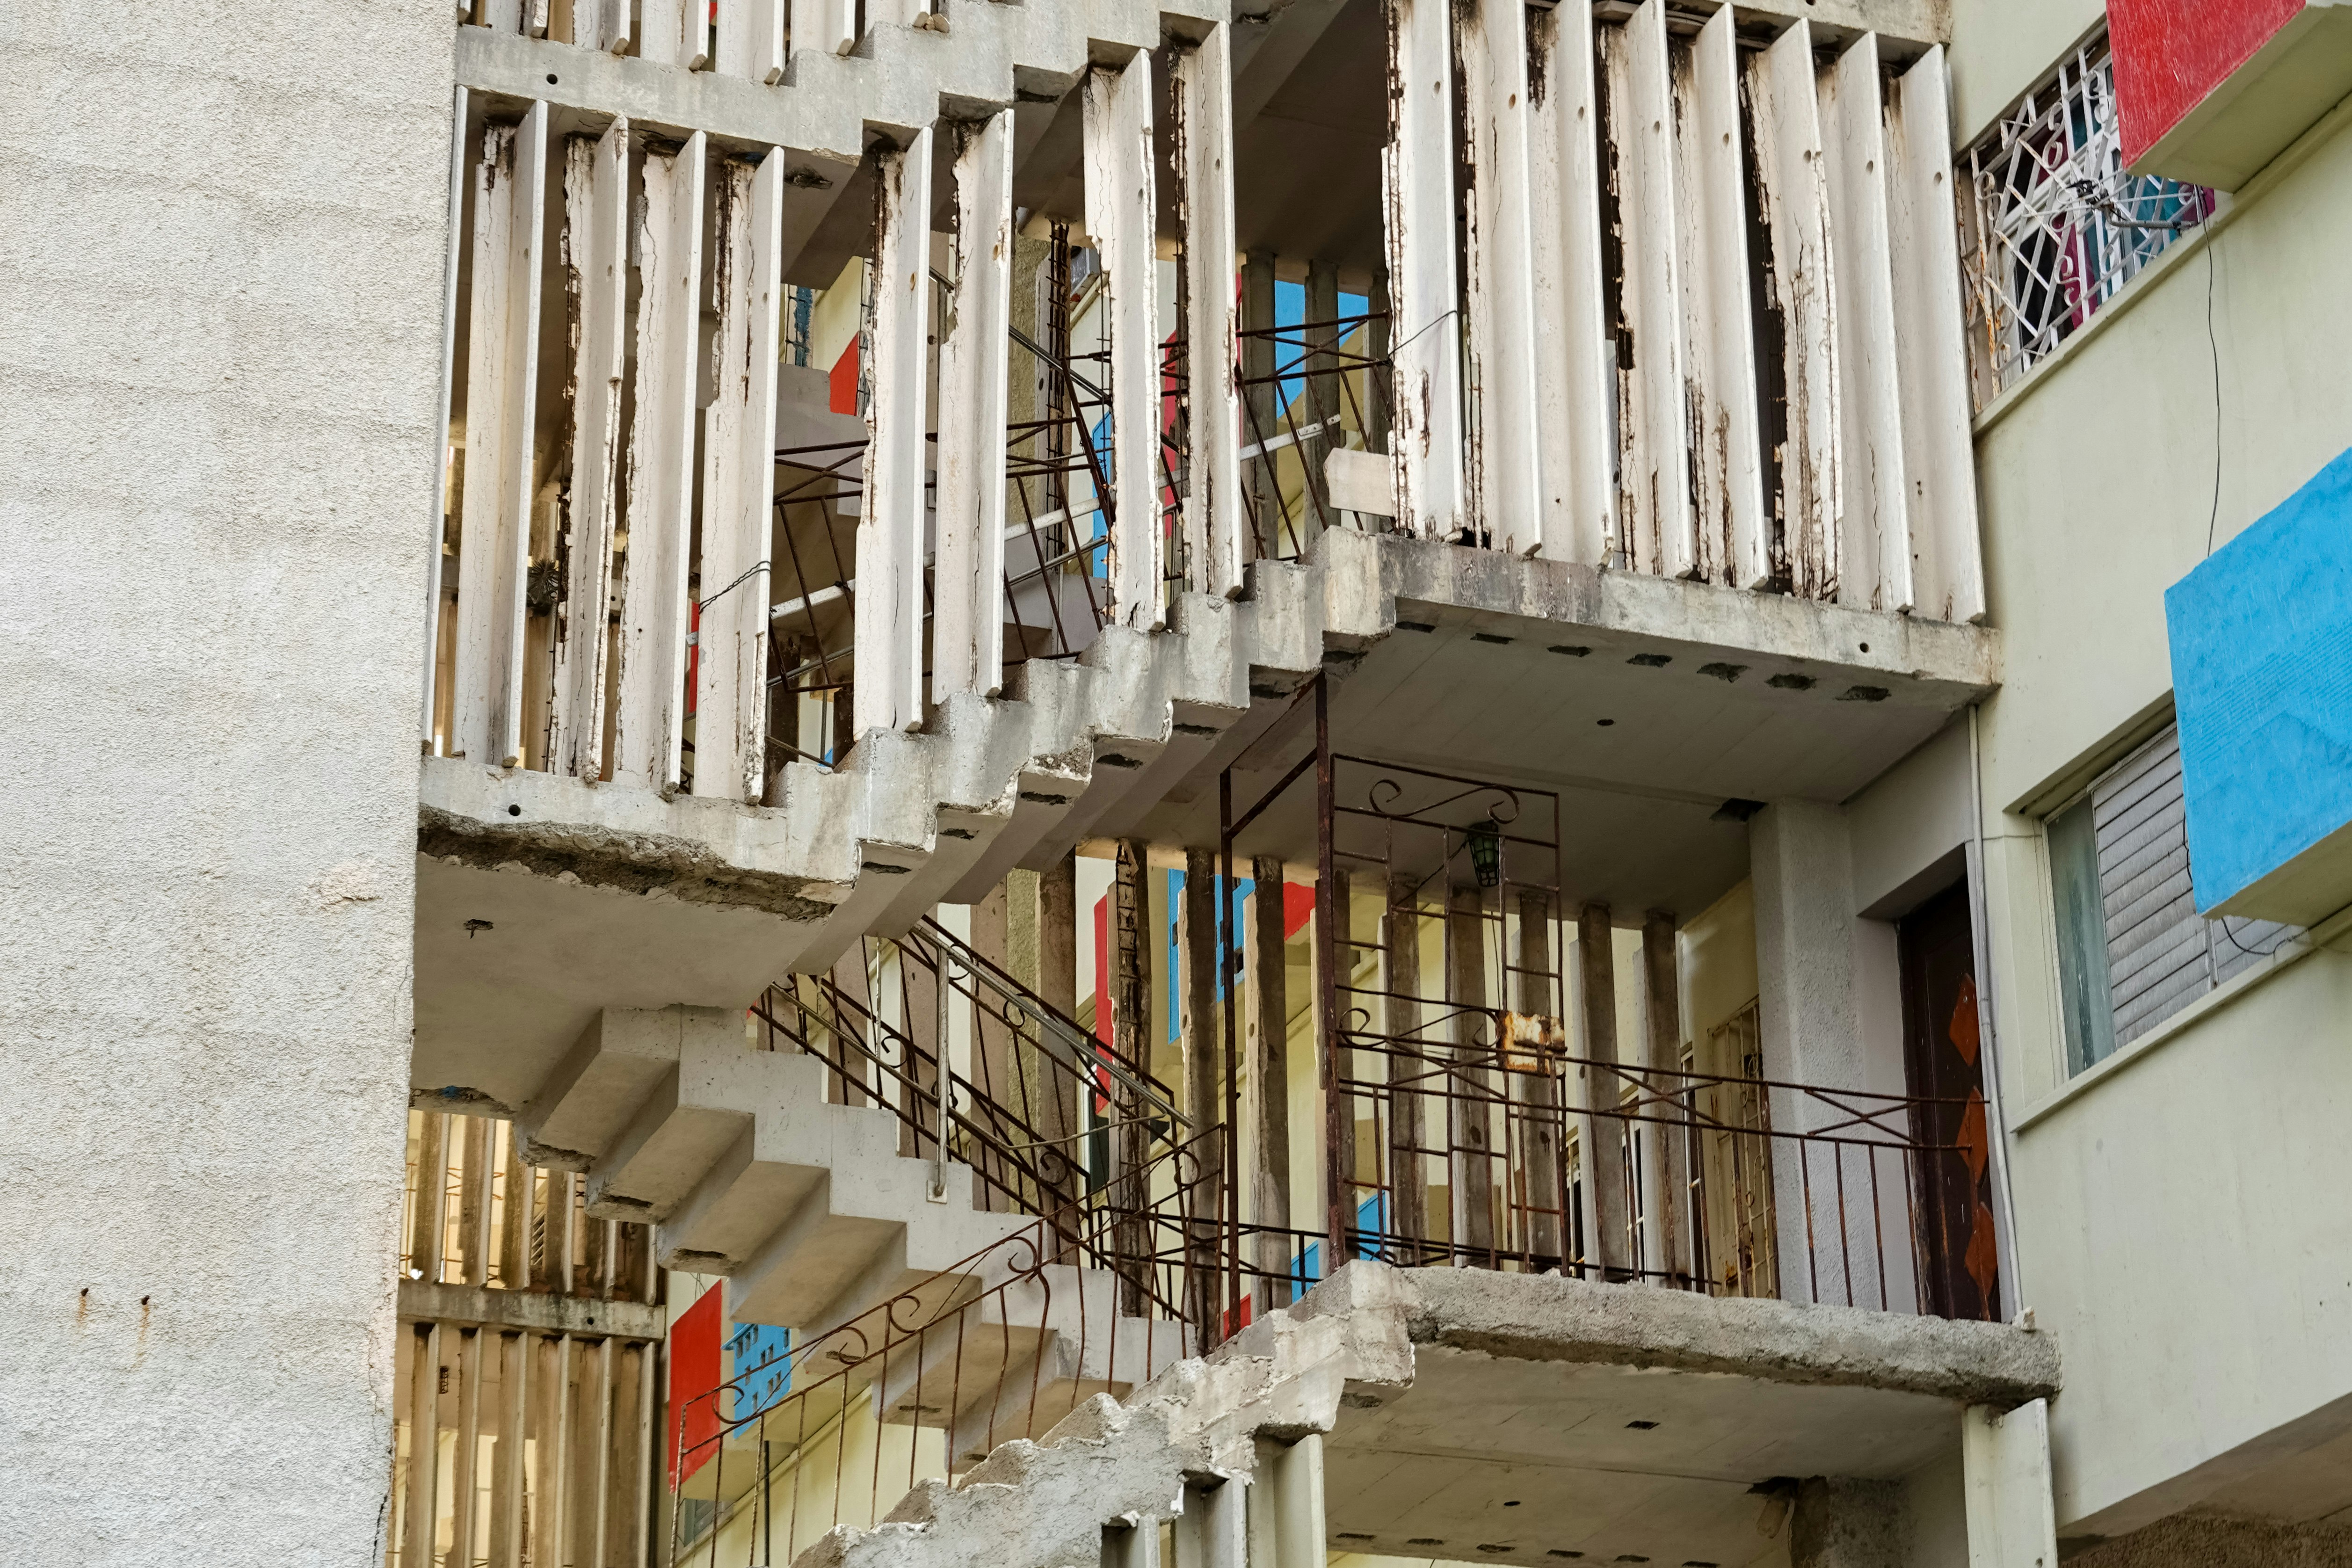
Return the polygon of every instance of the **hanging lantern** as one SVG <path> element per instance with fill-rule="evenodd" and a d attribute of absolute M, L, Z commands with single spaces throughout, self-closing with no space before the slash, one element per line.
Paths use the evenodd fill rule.
<path fill-rule="evenodd" d="M 1467 843 L 1478 886 L 1483 889 L 1496 887 L 1500 879 L 1500 826 L 1491 818 L 1471 825 L 1466 830 Z"/>

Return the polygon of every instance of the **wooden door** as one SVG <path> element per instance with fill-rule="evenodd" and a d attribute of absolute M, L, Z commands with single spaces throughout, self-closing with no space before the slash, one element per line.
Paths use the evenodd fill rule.
<path fill-rule="evenodd" d="M 1934 897 L 1898 924 L 1898 939 L 1909 1089 L 1922 1102 L 1914 1109 L 1914 1135 L 1927 1150 L 1916 1161 L 1917 1223 L 1925 1310 L 1950 1319 L 1988 1319 L 1999 1313 L 1999 1289 L 1985 1089 L 1968 887 L 1964 881 Z"/>

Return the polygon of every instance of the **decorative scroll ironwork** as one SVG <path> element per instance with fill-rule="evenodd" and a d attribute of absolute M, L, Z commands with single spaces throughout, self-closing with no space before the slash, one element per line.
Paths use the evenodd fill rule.
<path fill-rule="evenodd" d="M 1970 196 L 1963 205 L 1963 249 L 1977 405 L 1979 408 L 2053 352 L 2162 252 L 2213 215 L 2217 198 L 2209 189 L 2156 177 L 2134 177 L 2124 167 L 2111 55 L 2104 32 L 2069 58 L 1959 161 Z"/>

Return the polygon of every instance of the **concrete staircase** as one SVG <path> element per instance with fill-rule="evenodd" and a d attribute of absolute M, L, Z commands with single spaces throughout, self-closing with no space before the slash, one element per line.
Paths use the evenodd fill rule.
<path fill-rule="evenodd" d="M 1269 1315 L 1202 1360 L 1176 1363 L 1123 1402 L 1107 1394 L 1087 1399 L 1041 1439 L 1007 1441 L 953 1485 L 936 1479 L 919 1484 L 872 1530 L 838 1526 L 797 1557 L 794 1568 L 956 1568 L 984 1562 L 995 1568 L 1064 1568 L 1073 1563 L 1152 1562 L 1121 1548 L 1174 1517 L 1180 1534 L 1180 1560 L 1266 1568 L 1323 1558 L 1321 1443 L 1342 1406 L 1376 1405 L 1413 1381 L 1410 1296 L 1393 1269 L 1357 1263 L 1316 1289 L 1293 1309 Z"/>
<path fill-rule="evenodd" d="M 888 1417 L 936 1426 L 950 1412 L 961 1441 L 1051 1423 L 1091 1394 L 1130 1388 L 1181 1358 L 1189 1344 L 1181 1323 L 1119 1313 L 1110 1272 L 1056 1260 L 1037 1216 L 979 1208 L 970 1165 L 901 1154 L 902 1120 L 887 1108 L 839 1104 L 826 1099 L 827 1063 L 814 1056 L 752 1048 L 742 1015 L 727 1009 L 676 1007 L 600 1012 L 539 1097 L 517 1113 L 529 1162 L 585 1171 L 589 1215 L 650 1223 L 662 1266 L 730 1277 L 729 1310 L 735 1321 L 786 1325 L 800 1343 L 831 1331 L 863 1352 L 919 1331 L 915 1350 L 881 1367 Z"/>

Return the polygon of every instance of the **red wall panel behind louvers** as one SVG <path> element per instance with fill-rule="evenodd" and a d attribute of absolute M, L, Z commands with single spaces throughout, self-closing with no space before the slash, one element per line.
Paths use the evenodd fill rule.
<path fill-rule="evenodd" d="M 2125 163 L 2132 165 L 2303 10 L 2306 0 L 2107 0 Z"/>

